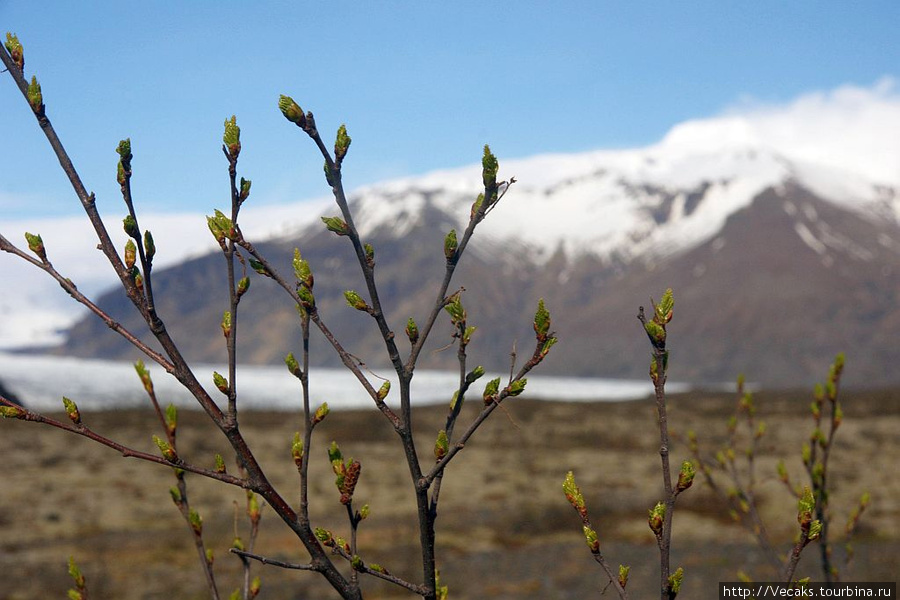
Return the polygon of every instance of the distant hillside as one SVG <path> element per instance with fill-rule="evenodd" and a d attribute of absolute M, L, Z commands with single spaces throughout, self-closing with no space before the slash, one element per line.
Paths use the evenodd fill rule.
<path fill-rule="evenodd" d="M 900 196 L 895 188 L 853 175 L 789 160 L 769 149 L 741 146 L 711 150 L 662 145 L 645 150 L 542 157 L 501 165 L 501 174 L 521 179 L 479 229 L 471 252 L 464 257 L 455 285 L 465 287 L 464 301 L 471 323 L 480 326 L 470 350 L 473 361 L 492 369 L 507 370 L 512 347 L 527 354 L 532 338 L 530 322 L 538 298 L 546 298 L 560 342 L 545 367 L 548 373 L 637 377 L 645 376 L 650 352 L 635 316 L 637 307 L 670 286 L 676 291 L 676 315 L 671 327 L 672 379 L 699 382 L 730 381 L 741 371 L 751 380 L 774 385 L 805 385 L 822 379 L 835 353 L 848 353 L 847 382 L 866 385 L 900 384 L 894 335 L 900 328 Z M 400 338 L 408 316 L 424 321 L 443 270 L 442 240 L 449 228 L 463 229 L 481 177 L 476 167 L 380 184 L 358 191 L 351 201 L 364 239 L 376 248 L 377 276 L 389 321 Z M 365 291 L 349 244 L 315 223 L 287 236 L 256 244 L 287 273 L 293 248 L 298 246 L 316 274 L 316 298 L 324 319 L 351 351 L 368 365 L 384 365 L 383 346 L 370 317 L 346 307 L 343 290 Z M 223 259 L 214 253 L 156 273 L 154 284 L 160 314 L 189 357 L 210 362 L 225 358 L 219 322 L 225 308 Z M 253 274 L 251 290 L 241 305 L 239 343 L 243 361 L 281 362 L 286 352 L 299 350 L 298 320 L 289 299 L 269 281 Z M 95 318 L 87 318 L 71 329 L 64 350 L 83 356 L 121 357 L 137 355 Z M 438 352 L 450 340 L 448 323 L 442 321 L 422 365 L 452 368 L 453 352 Z M 137 331 L 143 328 L 120 292 L 104 295 L 100 303 L 117 319 Z M 313 344 L 312 364 L 338 364 L 322 339 Z"/>

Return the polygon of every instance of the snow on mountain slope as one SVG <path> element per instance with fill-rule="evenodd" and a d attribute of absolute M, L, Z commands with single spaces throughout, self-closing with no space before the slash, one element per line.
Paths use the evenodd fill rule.
<path fill-rule="evenodd" d="M 570 256 L 591 254 L 610 260 L 627 261 L 677 254 L 710 240 L 721 228 L 728 216 L 747 206 L 761 191 L 793 180 L 838 205 L 875 219 L 900 220 L 900 195 L 894 186 L 873 182 L 858 174 L 787 157 L 754 141 L 751 133 L 736 125 L 718 136 L 704 123 L 678 127 L 658 145 L 639 150 L 597 152 L 574 155 L 552 155 L 501 162 L 501 178 L 516 177 L 517 182 L 482 226 L 482 233 L 496 242 L 528 245 L 534 258 L 547 259 L 560 247 Z M 399 238 L 418 222 L 419 215 L 428 203 L 453 217 L 452 227 L 463 228 L 468 221 L 470 206 L 480 190 L 480 169 L 477 165 L 364 187 L 352 195 L 362 235 L 381 227 L 391 227 Z"/>
<path fill-rule="evenodd" d="M 509 161 L 500 153 L 500 178 L 516 177 L 518 182 L 481 227 L 472 250 L 518 258 L 524 255 L 537 262 L 549 259 L 559 248 L 571 256 L 590 252 L 612 262 L 642 261 L 684 252 L 713 238 L 730 215 L 747 206 L 760 191 L 794 180 L 826 200 L 876 221 L 900 223 L 900 97 L 896 80 L 885 78 L 870 89 L 847 85 L 830 91 L 806 94 L 785 105 L 740 107 L 724 115 L 689 121 L 674 126 L 658 144 L 638 149 L 538 156 Z M 364 236 L 383 226 L 400 238 L 416 226 L 424 208 L 430 205 L 449 215 L 440 228 L 464 228 L 481 179 L 480 165 L 474 165 L 376 184 L 353 191 L 356 207 L 355 219 Z M 0 295 L 0 347 L 56 342 L 59 329 L 77 318 L 70 300 L 50 278 L 12 257 L 0 257 L 0 279 L 7 288 L 23 292 Z M 41 233 L 56 266 L 90 293 L 115 283 L 115 277 L 102 265 L 92 233 L 84 220 L 50 219 L 37 222 L 4 220 L 0 214 L 0 232 L 20 244 L 24 230 Z M 155 262 L 159 268 L 215 248 L 202 213 L 190 215 L 141 215 L 141 225 L 154 231 L 160 251 Z M 310 223 L 320 229 L 316 215 L 338 213 L 328 198 L 313 203 L 299 202 L 281 206 L 257 207 L 250 201 L 243 210 L 242 229 L 254 241 L 295 234 Z M 850 246 L 802 223 L 796 234 L 811 248 Z M 125 242 L 119 227 L 111 226 L 118 244 Z"/>

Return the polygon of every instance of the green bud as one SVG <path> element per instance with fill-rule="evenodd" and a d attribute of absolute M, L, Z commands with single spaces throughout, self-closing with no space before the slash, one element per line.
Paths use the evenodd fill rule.
<path fill-rule="evenodd" d="M 444 308 L 447 313 L 451 316 L 451 321 L 453 324 L 457 324 L 466 320 L 467 314 L 461 302 L 461 295 L 457 293 L 452 296 L 451 301 L 446 304 Z"/>
<path fill-rule="evenodd" d="M 543 341 L 547 336 L 550 327 L 551 321 L 549 312 L 545 307 L 543 298 L 538 301 L 538 307 L 534 318 L 533 325 L 538 341 Z"/>
<path fill-rule="evenodd" d="M 483 394 L 483 400 L 486 405 L 496 400 L 499 390 L 500 378 L 496 378 L 489 381 L 486 385 Z"/>
<path fill-rule="evenodd" d="M 299 379 L 302 375 L 301 367 L 298 362 L 292 353 L 288 353 L 285 359 L 285 363 L 290 373 Z"/>
<path fill-rule="evenodd" d="M 763 420 L 758 423 L 757 429 L 754 435 L 756 439 L 760 439 L 765 435 L 766 431 L 766 424 Z"/>
<path fill-rule="evenodd" d="M 136 371 L 148 395 L 152 395 L 154 392 L 153 384 L 149 372 L 146 368 L 142 360 L 137 360 L 134 365 Z"/>
<path fill-rule="evenodd" d="M 337 134 L 334 149 L 335 155 L 335 159 L 339 164 L 343 160 L 351 143 L 351 138 L 347 133 L 346 125 L 342 124 L 339 128 Z"/>
<path fill-rule="evenodd" d="M 344 292 L 344 295 L 347 303 L 350 307 L 360 311 L 366 311 L 370 309 L 367 304 L 358 293 L 352 290 L 348 290 Z"/>
<path fill-rule="evenodd" d="M 341 495 L 340 502 L 345 505 L 350 503 L 361 472 L 361 463 L 351 458 L 346 461 L 341 472 L 337 472 L 336 482 L 337 488 Z"/>
<path fill-rule="evenodd" d="M 67 596 L 69 600 L 84 600 L 83 594 L 77 590 L 73 589 L 69 589 L 67 592 Z"/>
<path fill-rule="evenodd" d="M 333 466 L 336 462 L 340 463 L 344 460 L 341 452 L 335 440 L 332 442 L 328 449 L 328 454 L 329 460 Z"/>
<path fill-rule="evenodd" d="M 475 218 L 482 205 L 484 201 L 484 194 L 480 193 L 477 197 L 471 208 L 470 213 L 470 220 Z"/>
<path fill-rule="evenodd" d="M 133 158 L 131 146 L 130 137 L 120 141 L 117 147 L 116 151 L 120 157 L 120 160 L 125 162 L 126 164 Z"/>
<path fill-rule="evenodd" d="M 810 529 L 808 535 L 808 539 L 811 541 L 816 539 L 820 536 L 823 526 L 822 522 L 819 520 L 813 520 L 810 524 Z"/>
<path fill-rule="evenodd" d="M 469 344 L 471 337 L 477 329 L 477 326 L 467 326 L 464 331 L 462 337 L 462 343 L 464 346 Z"/>
<path fill-rule="evenodd" d="M 455 258 L 458 247 L 458 243 L 455 229 L 451 229 L 449 233 L 446 235 L 444 243 L 444 253 L 447 260 L 450 261 Z"/>
<path fill-rule="evenodd" d="M 825 393 L 823 387 L 820 383 L 816 383 L 814 387 L 813 395 L 815 400 L 820 403 L 824 400 Z"/>
<path fill-rule="evenodd" d="M 483 183 L 486 188 L 492 188 L 496 186 L 496 182 L 499 165 L 497 159 L 492 153 L 488 145 L 484 145 L 484 149 L 482 162 L 483 170 Z"/>
<path fill-rule="evenodd" d="M 377 398 L 380 400 L 384 400 L 387 396 L 390 390 L 391 386 L 390 381 L 384 381 L 377 393 Z"/>
<path fill-rule="evenodd" d="M 232 327 L 232 315 L 230 311 L 224 311 L 223 316 L 221 323 L 221 327 L 224 335 L 227 339 L 231 335 Z"/>
<path fill-rule="evenodd" d="M 40 258 L 44 262 L 46 262 L 46 251 L 41 236 L 38 234 L 33 234 L 26 232 L 25 237 L 30 251 Z"/>
<path fill-rule="evenodd" d="M 346 222 L 339 217 L 321 217 L 321 219 L 326 226 L 328 230 L 340 236 L 345 236 L 349 234 L 349 228 Z"/>
<path fill-rule="evenodd" d="M 841 374 L 843 370 L 845 362 L 845 354 L 842 352 L 836 355 L 834 362 L 832 366 L 832 372 L 835 378 L 838 378 Z"/>
<path fill-rule="evenodd" d="M 661 535 L 663 524 L 665 518 L 666 508 L 664 503 L 658 502 L 653 509 L 649 510 L 649 517 L 648 521 L 651 529 L 657 536 Z"/>
<path fill-rule="evenodd" d="M 783 460 L 779 460 L 776 467 L 778 476 L 781 481 L 786 483 L 788 480 L 788 476 L 785 464 Z"/>
<path fill-rule="evenodd" d="M 456 409 L 456 405 L 459 397 L 459 390 L 454 390 L 449 405 L 450 410 L 452 411 Z"/>
<path fill-rule="evenodd" d="M 26 93 L 27 99 L 34 112 L 39 115 L 43 115 L 44 109 L 41 87 L 35 76 L 32 76 L 31 81 L 28 86 Z"/>
<path fill-rule="evenodd" d="M 256 494 L 252 492 L 248 491 L 248 495 L 247 512 L 249 518 L 253 521 L 258 521 L 260 517 L 260 511 L 258 499 Z"/>
<path fill-rule="evenodd" d="M 295 248 L 292 261 L 295 277 L 299 282 L 311 289 L 314 287 L 314 278 L 310 267 L 308 261 L 302 258 L 299 249 Z"/>
<path fill-rule="evenodd" d="M 447 453 L 449 449 L 449 440 L 445 430 L 440 430 L 435 443 L 434 449 L 434 453 L 436 461 L 440 461 Z"/>
<path fill-rule="evenodd" d="M 219 210 L 215 210 L 213 217 L 207 216 L 208 227 L 218 242 L 222 244 L 225 238 L 233 239 L 235 234 L 234 226 L 232 220 Z"/>
<path fill-rule="evenodd" d="M 250 585 L 249 590 L 249 596 L 251 600 L 257 597 L 261 589 L 261 581 L 259 576 L 255 576 Z"/>
<path fill-rule="evenodd" d="M 242 297 L 248 290 L 250 286 L 250 278 L 245 276 L 241 278 L 238 282 L 236 293 L 237 298 Z"/>
<path fill-rule="evenodd" d="M 117 182 L 122 186 L 126 185 L 127 179 L 127 172 L 121 160 L 117 164 L 117 173 L 116 178 Z"/>
<path fill-rule="evenodd" d="M 580 515 L 582 519 L 587 519 L 587 512 L 583 495 L 580 490 L 575 481 L 574 476 L 572 471 L 569 471 L 564 479 L 563 486 L 565 497 Z"/>
<path fill-rule="evenodd" d="M 408 320 L 405 331 L 411 344 L 414 345 L 416 344 L 419 338 L 419 330 L 414 320 L 411 316 Z"/>
<path fill-rule="evenodd" d="M 827 439 L 824 433 L 821 429 L 817 427 L 813 431 L 810 440 L 813 443 L 818 443 L 823 449 L 827 444 Z"/>
<path fill-rule="evenodd" d="M 126 243 L 124 253 L 124 257 L 125 265 L 127 269 L 131 269 L 135 265 L 136 255 L 136 246 L 133 240 L 129 238 Z"/>
<path fill-rule="evenodd" d="M 156 253 L 156 249 L 153 237 L 150 231 L 146 230 L 144 234 L 144 240 L 145 254 L 148 264 L 149 269 L 149 263 L 151 263 Z"/>
<path fill-rule="evenodd" d="M 18 67 L 20 71 L 24 71 L 24 52 L 23 47 L 16 35 L 7 31 L 5 46 L 13 61 Z"/>
<path fill-rule="evenodd" d="M 197 511 L 192 508 L 189 512 L 189 522 L 193 530 L 198 536 L 202 535 L 202 519 Z"/>
<path fill-rule="evenodd" d="M 354 570 L 358 571 L 363 568 L 364 564 L 363 560 L 357 555 L 353 555 L 351 558 L 351 566 Z"/>
<path fill-rule="evenodd" d="M 805 486 L 798 500 L 798 521 L 802 525 L 810 523 L 812 517 L 812 513 L 815 507 L 815 501 L 812 490 L 807 486 Z"/>
<path fill-rule="evenodd" d="M 334 174 L 331 165 L 328 160 L 324 160 L 323 169 L 325 175 L 326 181 L 329 186 L 333 188 L 335 185 Z"/>
<path fill-rule="evenodd" d="M 467 385 L 471 385 L 485 374 L 485 369 L 480 365 L 467 374 L 465 380 Z"/>
<path fill-rule="evenodd" d="M 224 123 L 224 127 L 223 142 L 228 151 L 229 155 L 232 159 L 236 159 L 241 151 L 240 136 L 240 129 L 236 123 L 236 116 L 232 115 L 231 119 L 226 119 Z"/>
<path fill-rule="evenodd" d="M 298 469 L 302 466 L 302 464 L 304 453 L 304 445 L 299 432 L 296 432 L 293 438 L 291 449 L 292 457 Z"/>
<path fill-rule="evenodd" d="M 317 408 L 314 414 L 313 420 L 313 424 L 316 424 L 324 420 L 330 412 L 330 411 L 327 401 Z"/>
<path fill-rule="evenodd" d="M 232 542 L 232 547 L 236 549 L 241 551 L 245 550 L 245 547 L 240 537 L 235 537 Z"/>
<path fill-rule="evenodd" d="M 168 431 L 170 435 L 174 436 L 177 429 L 177 409 L 175 405 L 171 403 L 169 403 L 166 408 L 165 413 L 165 420 Z"/>
<path fill-rule="evenodd" d="M 370 514 L 370 507 L 368 504 L 364 504 L 361 508 L 359 512 L 359 516 L 361 520 L 363 520 L 367 519 Z"/>
<path fill-rule="evenodd" d="M 622 588 L 626 587 L 630 570 L 630 566 L 620 565 L 619 568 L 618 582 Z"/>
<path fill-rule="evenodd" d="M 214 562 L 214 553 L 212 549 L 208 548 L 205 552 L 207 565 L 211 567 L 213 566 Z"/>
<path fill-rule="evenodd" d="M 367 243 L 363 245 L 367 263 L 370 268 L 374 268 L 375 260 L 374 248 L 371 244 Z"/>
<path fill-rule="evenodd" d="M 254 269 L 254 271 L 261 275 L 268 276 L 270 275 L 261 261 L 251 258 L 249 260 L 250 267 Z"/>
<path fill-rule="evenodd" d="M 315 537 L 322 543 L 327 546 L 334 546 L 334 541 L 333 534 L 329 530 L 322 528 L 317 527 L 314 531 Z"/>
<path fill-rule="evenodd" d="M 508 392 L 508 396 L 517 396 L 523 393 L 525 389 L 527 382 L 527 378 L 522 378 L 512 382 L 507 388 Z"/>
<path fill-rule="evenodd" d="M 305 310 L 313 310 L 315 307 L 315 299 L 313 294 L 311 290 L 305 286 L 300 288 L 296 291 L 300 300 L 300 307 Z"/>
<path fill-rule="evenodd" d="M 693 464 L 689 461 L 683 461 L 681 468 L 677 485 L 677 491 L 683 491 L 691 487 L 696 473 Z"/>
<path fill-rule="evenodd" d="M 176 486 L 172 486 L 169 491 L 171 497 L 173 501 L 176 505 L 180 505 L 182 503 L 183 499 L 182 495 L 180 491 Z"/>
<path fill-rule="evenodd" d="M 85 578 L 81 572 L 79 568 L 75 562 L 73 557 L 70 555 L 68 563 L 68 574 L 73 580 L 76 586 L 82 590 L 85 586 Z"/>
<path fill-rule="evenodd" d="M 681 587 L 683 579 L 684 571 L 682 567 L 679 567 L 675 572 L 668 577 L 668 585 L 670 593 L 670 597 L 674 599 L 674 595 L 680 592 Z"/>
<path fill-rule="evenodd" d="M 130 138 L 128 138 L 119 142 L 116 150 L 120 157 L 120 159 L 117 164 L 117 174 L 116 179 L 120 186 L 125 186 L 131 174 L 131 160 L 132 158 Z"/>
<path fill-rule="evenodd" d="M 551 336 L 546 339 L 542 345 L 540 354 L 541 358 L 546 357 L 552 347 L 558 342 L 558 338 Z"/>
<path fill-rule="evenodd" d="M 248 180 L 241 177 L 240 181 L 240 185 L 239 200 L 242 202 L 246 200 L 249 196 L 252 184 L 252 180 Z"/>
<path fill-rule="evenodd" d="M 222 394 L 227 395 L 229 394 L 230 390 L 229 384 L 226 378 L 217 372 L 213 371 L 213 382 L 216 387 Z"/>
<path fill-rule="evenodd" d="M 302 109 L 291 97 L 284 95 L 280 95 L 278 104 L 281 111 L 286 118 L 300 127 L 305 129 L 307 125 L 306 117 Z"/>
<path fill-rule="evenodd" d="M 583 530 L 587 545 L 593 553 L 597 553 L 599 550 L 599 541 L 598 536 L 595 530 L 588 526 L 584 524 Z"/>
<path fill-rule="evenodd" d="M 666 337 L 666 329 L 653 320 L 651 320 L 646 322 L 644 326 L 647 333 L 655 345 L 661 345 L 665 343 Z"/>
<path fill-rule="evenodd" d="M 157 445 L 161 452 L 163 457 L 170 462 L 177 462 L 178 458 L 175 451 L 168 442 L 155 435 L 152 438 L 155 444 Z"/>
<path fill-rule="evenodd" d="M 651 360 L 649 371 L 650 378 L 654 384 L 657 384 L 659 379 L 659 371 L 657 362 L 654 356 Z"/>
<path fill-rule="evenodd" d="M 654 304 L 654 320 L 660 325 L 664 325 L 671 321 L 673 313 L 674 301 L 672 289 L 668 288 L 664 293 L 663 296 L 658 304 Z"/>
<path fill-rule="evenodd" d="M 75 402 L 66 397 L 62 398 L 66 413 L 69 418 L 74 424 L 79 425 L 81 424 L 81 420 L 80 413 Z"/>
<path fill-rule="evenodd" d="M 0 417 L 7 418 L 24 419 L 27 413 L 24 410 L 17 407 L 2 405 L 0 405 Z"/>
<path fill-rule="evenodd" d="M 220 453 L 216 453 L 214 459 L 215 467 L 215 471 L 222 474 L 226 473 L 226 466 L 223 458 Z"/>

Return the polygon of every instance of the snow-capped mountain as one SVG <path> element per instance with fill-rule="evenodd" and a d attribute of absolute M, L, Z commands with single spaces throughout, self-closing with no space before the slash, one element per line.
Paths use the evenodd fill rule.
<path fill-rule="evenodd" d="M 837 206 L 875 221 L 900 219 L 900 196 L 894 183 L 872 181 L 860 174 L 791 158 L 746 139 L 707 140 L 707 132 L 678 127 L 659 144 L 643 150 L 543 156 L 501 163 L 501 175 L 519 179 L 485 224 L 482 233 L 495 242 L 527 250 L 531 259 L 544 263 L 560 248 L 570 259 L 588 255 L 610 262 L 649 261 L 676 255 L 708 241 L 720 231 L 728 217 L 745 208 L 763 191 L 792 181 Z M 446 214 L 448 227 L 465 225 L 473 198 L 479 193 L 480 171 L 476 166 L 374 185 L 356 191 L 352 196 L 363 235 L 386 226 L 399 238 L 419 223 L 425 206 Z M 814 246 L 831 243 L 802 234 Z"/>
<path fill-rule="evenodd" d="M 844 170 L 785 154 L 759 143 L 738 126 L 716 132 L 702 124 L 676 128 L 661 143 L 645 149 L 544 156 L 501 162 L 500 177 L 518 179 L 476 234 L 471 253 L 464 258 L 456 284 L 466 287 L 464 298 L 472 322 L 480 326 L 471 358 L 500 371 L 508 364 L 510 347 L 526 348 L 536 299 L 545 298 L 561 340 L 546 367 L 556 373 L 640 377 L 647 369 L 648 344 L 634 317 L 637 307 L 670 286 L 676 290 L 676 318 L 672 326 L 672 378 L 706 382 L 729 380 L 742 371 L 752 380 L 782 385 L 805 384 L 824 377 L 826 366 L 838 350 L 848 353 L 848 380 L 866 384 L 899 383 L 900 376 L 888 367 L 896 351 L 891 332 L 900 328 L 900 186 L 889 180 L 877 181 L 849 165 Z M 360 233 L 376 248 L 377 273 L 389 322 L 400 332 L 409 316 L 424 319 L 443 271 L 442 239 L 450 228 L 464 229 L 481 180 L 480 165 L 372 185 L 352 192 L 351 203 Z M 316 298 L 323 316 L 349 349 L 369 365 L 384 364 L 383 347 L 368 316 L 345 307 L 343 289 L 364 290 L 349 244 L 313 223 L 258 245 L 288 272 L 292 249 L 298 245 L 316 272 Z M 205 361 L 221 360 L 225 353 L 218 326 L 223 304 L 224 272 L 215 252 L 157 273 L 154 282 L 160 313 L 190 356 Z M 293 305 L 262 278 L 256 278 L 242 306 L 241 339 L 245 361 L 276 362 L 298 345 Z M 66 349 L 83 354 L 117 357 L 129 349 L 96 320 L 87 318 L 71 330 Z M 142 329 L 121 294 L 109 294 L 100 303 L 133 329 Z M 312 358 L 314 364 L 335 364 L 334 354 L 318 342 Z M 451 353 L 431 353 L 423 359 L 428 367 L 451 366 Z M 441 330 L 434 350 L 449 341 Z"/>

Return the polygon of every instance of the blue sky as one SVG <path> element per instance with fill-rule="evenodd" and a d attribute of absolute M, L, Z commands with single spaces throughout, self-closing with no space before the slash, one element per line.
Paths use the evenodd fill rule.
<path fill-rule="evenodd" d="M 503 159 L 542 153 L 642 146 L 658 141 L 673 126 L 687 119 L 708 117 L 747 103 L 783 104 L 803 94 L 847 85 L 870 86 L 883 77 L 900 77 L 899 2 L 614 2 L 206 2 L 47 2 L 0 0 L 0 33 L 15 31 L 25 46 L 27 75 L 38 75 L 48 112 L 89 189 L 96 191 L 102 210 L 121 212 L 115 176 L 117 140 L 130 136 L 134 150 L 134 187 L 139 209 L 206 212 L 227 206 L 227 175 L 220 147 L 223 119 L 235 113 L 243 130 L 240 174 L 254 181 L 252 202 L 268 204 L 326 195 L 320 159 L 313 145 L 276 110 L 278 94 L 286 92 L 314 114 L 326 140 L 344 122 L 354 140 L 344 169 L 347 186 L 476 162 L 485 142 Z M 75 214 L 81 209 L 9 75 L 0 76 L 0 212 L 5 219 Z"/>

